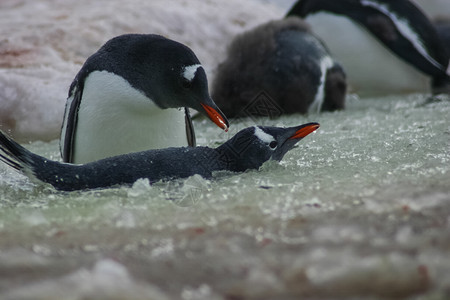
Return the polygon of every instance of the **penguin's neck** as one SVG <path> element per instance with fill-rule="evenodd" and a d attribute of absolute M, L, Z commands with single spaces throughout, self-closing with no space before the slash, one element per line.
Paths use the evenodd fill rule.
<path fill-rule="evenodd" d="M 150 99 L 134 88 L 123 78 L 107 71 L 94 71 L 86 79 L 78 114 L 77 130 L 75 138 L 74 161 L 79 164 L 121 154 L 146 150 L 173 147 L 187 146 L 184 116 L 184 111 L 180 109 L 161 109 Z"/>
<path fill-rule="evenodd" d="M 228 141 L 215 149 L 216 154 L 217 158 L 215 169 L 218 170 L 223 170 L 235 172 L 242 172 L 248 169 L 256 169 L 260 167 L 254 163 L 252 157 L 245 157 L 245 149 L 240 146 L 236 146 Z"/>

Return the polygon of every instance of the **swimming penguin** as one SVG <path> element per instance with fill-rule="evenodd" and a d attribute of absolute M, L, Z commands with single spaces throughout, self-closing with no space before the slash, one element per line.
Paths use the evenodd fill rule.
<path fill-rule="evenodd" d="M 429 90 L 431 77 L 431 86 L 434 93 L 449 92 L 450 88 L 449 55 L 446 51 L 434 27 L 420 9 L 408 0 L 299 0 L 286 15 L 303 17 L 312 26 L 313 30 L 327 45 L 344 67 L 349 77 L 349 84 L 353 86 L 358 93 L 366 94 L 425 92 Z"/>
<path fill-rule="evenodd" d="M 330 111 L 344 108 L 346 91 L 346 77 L 343 69 L 330 55 L 323 43 L 312 34 L 307 24 L 296 17 L 269 22 L 237 36 L 231 43 L 228 49 L 226 60 L 218 66 L 217 73 L 212 85 L 212 96 L 228 117 L 238 117 L 252 115 L 267 117 L 267 109 L 273 109 L 279 111 L 278 115 L 285 114 Z M 270 99 L 265 105 L 272 106 L 265 109 L 252 109 L 253 105 L 258 105 L 258 97 L 262 93 Z"/>
<path fill-rule="evenodd" d="M 47 183 L 59 190 L 69 191 L 102 188 L 118 185 L 130 185 L 140 178 L 147 178 L 152 182 L 167 179 L 183 178 L 198 174 L 206 178 L 211 178 L 213 171 L 221 171 L 242 172 L 249 169 L 257 169 L 266 161 L 270 160 L 280 161 L 287 152 L 292 149 L 298 141 L 319 128 L 319 123 L 310 123 L 298 126 L 286 128 L 274 127 L 250 127 L 242 130 L 225 143 L 217 148 L 199 147 L 189 147 L 158 149 L 132 153 L 108 158 L 85 164 L 79 165 L 58 162 L 50 160 L 32 153 L 0 132 L 0 156 L 0 160 L 31 178 Z"/>
<path fill-rule="evenodd" d="M 195 146 L 195 136 L 187 106 L 206 115 L 222 129 L 227 130 L 228 121 L 209 95 L 207 78 L 204 70 L 195 54 L 185 45 L 158 35 L 144 34 L 126 34 L 111 39 L 86 61 L 72 83 L 67 101 L 62 128 L 60 145 L 63 162 L 84 163 L 115 155 L 152 149 L 176 146 Z"/>

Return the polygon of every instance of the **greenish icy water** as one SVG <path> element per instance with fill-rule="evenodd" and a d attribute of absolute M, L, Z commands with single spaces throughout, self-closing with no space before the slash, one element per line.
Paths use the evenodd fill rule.
<path fill-rule="evenodd" d="M 86 192 L 61 193 L 42 185 L 37 185 L 2 164 L 0 169 L 0 299 L 337 299 L 389 299 L 397 297 L 408 299 L 450 299 L 450 98 L 444 98 L 430 103 L 421 95 L 360 100 L 350 96 L 346 111 L 306 116 L 294 115 L 275 120 L 257 120 L 258 124 L 291 126 L 313 121 L 321 123 L 320 129 L 300 142 L 299 147 L 288 153 L 281 164 L 268 163 L 259 170 L 236 175 L 219 175 L 211 181 L 194 176 L 185 180 L 148 185 L 146 181 L 138 181 L 134 186 Z M 196 121 L 198 144 L 216 146 L 244 127 L 254 125 L 254 120 L 233 121 L 230 133 L 223 133 L 209 121 Z M 26 146 L 33 151 L 58 160 L 58 141 L 48 143 L 36 142 Z"/>

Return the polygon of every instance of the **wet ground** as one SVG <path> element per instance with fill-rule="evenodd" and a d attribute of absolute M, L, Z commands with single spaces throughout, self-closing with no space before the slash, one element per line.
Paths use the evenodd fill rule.
<path fill-rule="evenodd" d="M 46 186 L 35 184 L 2 164 L 0 170 L 0 299 L 320 299 L 390 299 L 394 297 L 409 299 L 450 299 L 450 99 L 443 97 L 431 102 L 422 94 L 412 96 L 359 99 L 350 95 L 346 111 L 307 116 L 295 115 L 273 120 L 247 119 L 233 122 L 228 135 L 209 122 L 198 119 L 195 124 L 199 144 L 217 146 L 240 129 L 255 123 L 291 126 L 313 121 L 321 123 L 320 129 L 300 142 L 297 148 L 288 153 L 282 163 L 267 163 L 261 170 L 232 175 L 219 173 L 212 181 L 195 176 L 184 180 L 149 185 L 147 181 L 138 181 L 134 186 L 95 191 L 63 193 Z M 58 160 L 58 141 L 48 143 L 36 142 L 25 145 L 33 151 Z"/>

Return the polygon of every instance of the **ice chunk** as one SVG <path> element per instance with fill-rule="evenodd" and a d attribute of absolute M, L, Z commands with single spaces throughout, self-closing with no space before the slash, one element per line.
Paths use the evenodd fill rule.
<path fill-rule="evenodd" d="M 64 299 L 143 299 L 165 300 L 170 299 L 165 295 L 155 286 L 137 281 L 131 277 L 126 267 L 116 261 L 109 259 L 104 259 L 97 262 L 91 270 L 83 268 L 61 278 L 50 279 L 30 285 L 12 289 L 4 293 L 0 293 L 1 299 L 33 299 L 35 300 Z"/>

